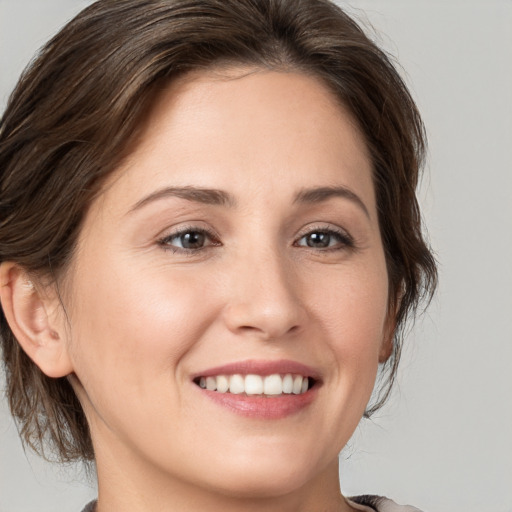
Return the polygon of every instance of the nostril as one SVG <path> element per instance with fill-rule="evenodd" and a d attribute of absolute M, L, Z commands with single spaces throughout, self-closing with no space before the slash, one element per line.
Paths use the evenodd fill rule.
<path fill-rule="evenodd" d="M 296 325 L 293 326 L 288 329 L 284 328 L 280 328 L 277 326 L 270 326 L 270 325 L 258 327 L 249 325 L 242 325 L 237 328 L 237 330 L 240 334 L 244 334 L 253 335 L 266 341 L 276 341 L 286 336 L 295 334 L 300 330 L 300 326 Z"/>

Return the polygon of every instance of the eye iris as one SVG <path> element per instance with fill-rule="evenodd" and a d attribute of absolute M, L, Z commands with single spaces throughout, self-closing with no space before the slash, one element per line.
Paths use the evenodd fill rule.
<path fill-rule="evenodd" d="M 180 240 L 183 248 L 190 249 L 200 248 L 204 246 L 205 240 L 205 234 L 198 232 L 189 232 L 181 235 Z"/>
<path fill-rule="evenodd" d="M 331 239 L 331 235 L 327 233 L 317 232 L 315 233 L 311 233 L 307 238 L 307 244 L 309 247 L 318 248 L 328 247 L 330 243 Z"/>

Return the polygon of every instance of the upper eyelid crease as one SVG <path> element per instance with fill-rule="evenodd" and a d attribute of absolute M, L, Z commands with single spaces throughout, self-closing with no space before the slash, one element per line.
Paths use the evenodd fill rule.
<path fill-rule="evenodd" d="M 187 227 L 177 229 L 159 238 L 160 241 L 170 239 L 181 236 L 187 233 L 196 232 L 201 233 L 207 236 L 212 240 L 216 240 L 219 238 L 214 231 L 203 227 L 197 227 L 195 226 L 191 227 Z"/>
<path fill-rule="evenodd" d="M 319 228 L 317 229 L 313 229 L 301 235 L 297 238 L 297 242 L 308 236 L 314 233 L 324 233 L 336 236 L 342 239 L 342 243 L 349 245 L 354 245 L 355 242 L 352 236 L 344 230 L 339 230 L 331 228 Z"/>

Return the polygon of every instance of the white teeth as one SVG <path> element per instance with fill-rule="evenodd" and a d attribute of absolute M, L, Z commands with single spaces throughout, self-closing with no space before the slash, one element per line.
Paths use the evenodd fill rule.
<path fill-rule="evenodd" d="M 291 374 L 287 374 L 283 379 L 283 385 L 282 383 L 283 393 L 289 394 L 292 393 L 293 389 L 293 377 Z"/>
<path fill-rule="evenodd" d="M 294 377 L 293 386 L 292 390 L 293 394 L 300 394 L 302 389 L 303 379 L 303 377 L 299 375 L 298 375 Z"/>
<path fill-rule="evenodd" d="M 222 375 L 217 376 L 201 377 L 197 383 L 203 389 L 225 393 L 229 392 L 233 394 L 259 395 L 274 396 L 285 394 L 304 394 L 309 388 L 309 378 L 298 375 L 286 374 L 284 375 L 274 374 L 263 377 L 255 374 L 249 374 L 244 376 L 240 374 L 235 374 L 230 376 Z"/>
<path fill-rule="evenodd" d="M 263 380 L 261 376 L 255 375 L 249 374 L 251 375 L 246 375 L 245 380 L 245 391 L 247 395 L 255 395 L 263 393 Z"/>
<path fill-rule="evenodd" d="M 206 389 L 211 390 L 213 391 L 217 389 L 217 379 L 214 377 L 207 377 L 206 380 Z"/>
<path fill-rule="evenodd" d="M 240 394 L 245 392 L 244 379 L 241 375 L 235 374 L 230 377 L 229 382 L 229 389 L 230 393 L 235 394 Z"/>
<path fill-rule="evenodd" d="M 216 390 L 219 392 L 224 393 L 228 391 L 229 389 L 229 381 L 227 377 L 222 375 L 223 376 L 220 376 L 216 377 Z"/>
<path fill-rule="evenodd" d="M 264 394 L 269 395 L 279 395 L 283 393 L 283 385 L 281 375 L 276 374 L 265 377 L 264 382 Z"/>

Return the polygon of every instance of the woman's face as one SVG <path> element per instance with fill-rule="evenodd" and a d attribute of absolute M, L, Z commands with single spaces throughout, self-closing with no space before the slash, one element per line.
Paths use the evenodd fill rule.
<path fill-rule="evenodd" d="M 388 278 L 378 223 L 370 160 L 362 137 L 351 117 L 318 79 L 295 73 L 233 70 L 228 73 L 203 73 L 174 84 L 162 93 L 150 115 L 139 144 L 106 186 L 87 214 L 66 286 L 65 302 L 70 324 L 69 352 L 76 376 L 74 383 L 88 416 L 100 470 L 132 472 L 225 493 L 274 495 L 300 488 L 336 466 L 337 456 L 358 424 L 372 391 L 379 361 L 388 352 L 390 332 L 387 310 Z"/>

